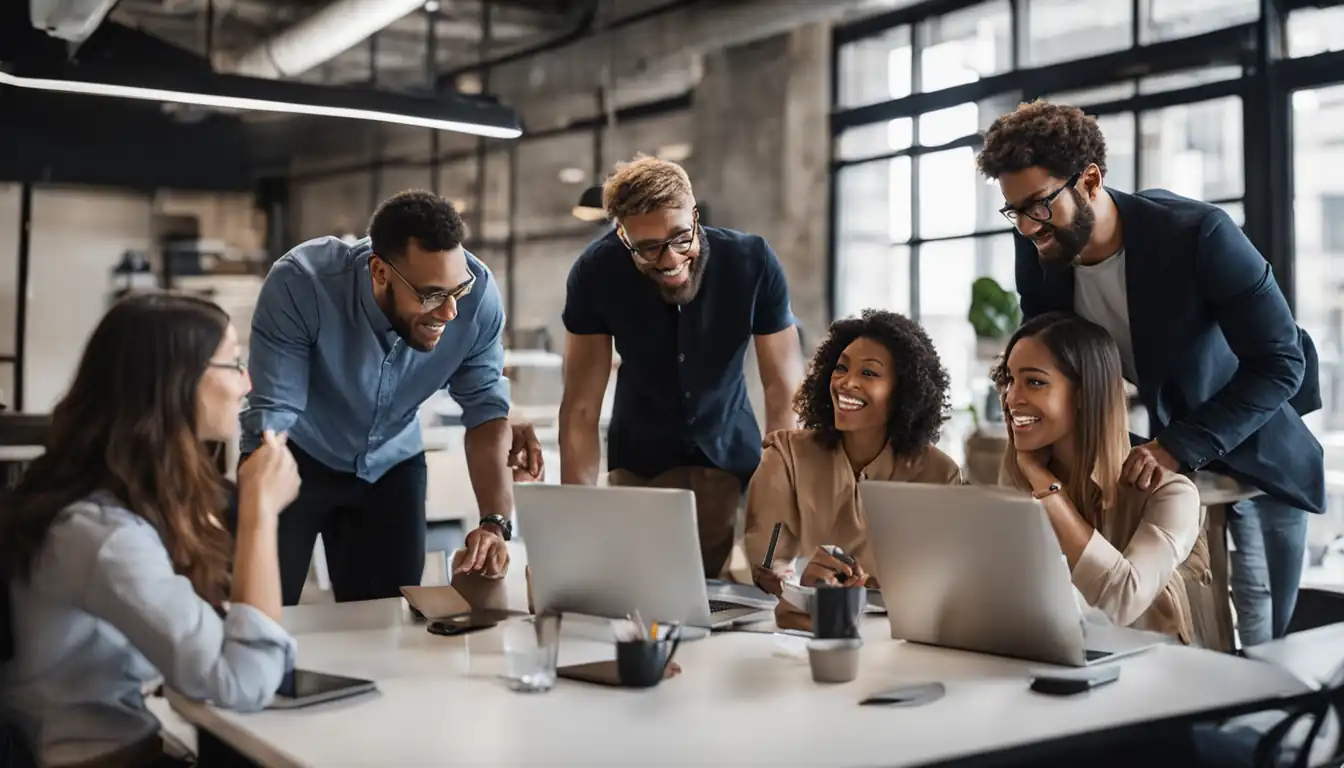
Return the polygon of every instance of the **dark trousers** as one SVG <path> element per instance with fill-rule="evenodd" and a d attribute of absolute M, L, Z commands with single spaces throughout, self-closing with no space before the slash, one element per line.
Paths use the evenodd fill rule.
<path fill-rule="evenodd" d="M 419 586 L 425 563 L 427 465 L 422 452 L 396 465 L 371 484 L 350 473 L 333 470 L 290 444 L 303 483 L 298 497 L 279 517 L 278 542 L 283 604 L 297 605 L 307 576 L 317 536 L 321 534 L 334 595 L 338 603 L 400 596 L 400 586 Z"/>

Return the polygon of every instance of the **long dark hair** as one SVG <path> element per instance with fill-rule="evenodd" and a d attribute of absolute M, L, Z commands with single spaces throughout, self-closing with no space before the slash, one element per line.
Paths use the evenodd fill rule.
<path fill-rule="evenodd" d="M 1079 507 L 1091 509 L 1089 487 L 1094 484 L 1101 496 L 1102 506 L 1108 507 L 1114 503 L 1122 466 L 1129 450 L 1127 403 L 1123 385 L 1121 358 L 1115 341 L 1103 327 L 1070 313 L 1054 312 L 1038 316 L 1024 323 L 1012 336 L 992 376 L 1002 398 L 1006 398 L 1010 374 L 1007 362 L 1013 348 L 1022 339 L 1035 337 L 1047 347 L 1062 373 L 1073 385 L 1073 396 L 1077 407 L 1073 440 L 1077 463 L 1066 483 L 1067 494 Z M 1013 484 L 1025 490 L 1029 485 L 1018 469 L 1009 428 L 1010 446 L 1004 458 L 1003 471 Z M 1084 514 L 1094 526 L 1098 521 L 1085 510 Z M 1003 407 L 1005 415 L 1010 411 L 1005 400 Z"/>
<path fill-rule="evenodd" d="M 912 455 L 937 442 L 949 408 L 949 377 L 930 338 L 919 324 L 902 315 L 890 311 L 867 309 L 859 316 L 836 320 L 814 354 L 805 379 L 795 396 L 794 408 L 804 427 L 816 431 L 825 445 L 833 449 L 841 443 L 841 434 L 835 427 L 834 407 L 831 395 L 831 378 L 842 352 L 858 338 L 870 338 L 883 345 L 892 357 L 894 368 L 890 373 L 894 380 L 886 431 L 893 452 L 898 455 Z"/>
<path fill-rule="evenodd" d="M 183 295 L 155 293 L 124 298 L 109 310 L 90 337 L 70 389 L 54 409 L 45 453 L 32 463 L 11 496 L 9 507 L 0 517 L 0 558 L 13 578 L 28 578 L 51 526 L 63 509 L 97 491 L 106 491 L 157 528 L 177 572 L 189 578 L 198 594 L 217 606 L 227 597 L 233 540 L 218 520 L 225 501 L 224 482 L 209 451 L 197 435 L 197 388 L 209 362 L 227 332 L 229 317 L 211 301 Z"/>

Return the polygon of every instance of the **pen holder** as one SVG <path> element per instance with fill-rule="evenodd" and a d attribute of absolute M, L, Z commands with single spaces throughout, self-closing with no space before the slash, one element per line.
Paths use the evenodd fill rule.
<path fill-rule="evenodd" d="M 617 642 L 617 669 L 620 685 L 628 687 L 646 688 L 658 685 L 664 677 L 680 643 L 680 632 L 669 639 L 653 640 L 629 640 Z"/>
<path fill-rule="evenodd" d="M 859 627 L 860 617 L 866 606 L 866 588 L 862 586 L 845 587 L 841 586 L 818 586 L 812 599 L 811 612 L 813 635 L 819 639 L 857 639 L 859 635 Z"/>

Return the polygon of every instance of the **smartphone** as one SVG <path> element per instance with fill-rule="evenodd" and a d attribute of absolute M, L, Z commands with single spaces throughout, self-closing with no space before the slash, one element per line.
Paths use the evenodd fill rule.
<path fill-rule="evenodd" d="M 292 709 L 354 696 L 377 690 L 374 681 L 299 669 L 293 669 L 285 675 L 270 707 L 276 709 Z"/>
<path fill-rule="evenodd" d="M 1035 673 L 1030 686 L 1032 691 L 1052 695 L 1072 695 L 1086 692 L 1116 681 L 1120 674 L 1120 666 L 1114 663 L 1078 669 L 1059 671 L 1044 671 Z"/>

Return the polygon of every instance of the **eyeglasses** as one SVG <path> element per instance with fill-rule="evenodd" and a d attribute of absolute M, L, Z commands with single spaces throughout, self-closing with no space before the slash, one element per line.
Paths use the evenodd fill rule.
<path fill-rule="evenodd" d="M 1017 207 L 1006 205 L 998 211 L 1016 226 L 1020 221 L 1020 216 L 1024 216 L 1039 223 L 1048 223 L 1052 217 L 1051 205 L 1056 198 L 1067 189 L 1073 187 L 1080 179 L 1082 173 L 1074 173 L 1062 186 L 1043 198 L 1029 203 L 1023 207 Z"/>
<path fill-rule="evenodd" d="M 241 358 L 233 361 L 214 361 L 212 360 L 207 362 L 207 367 L 211 368 L 226 369 L 233 370 L 241 374 L 247 374 L 247 365 L 241 361 Z"/>
<path fill-rule="evenodd" d="M 432 312 L 443 306 L 449 298 L 459 301 L 470 293 L 476 280 L 475 274 L 471 273 L 467 281 L 448 291 L 436 291 L 426 292 L 419 289 L 406 278 L 390 261 L 379 256 L 379 257 L 403 283 L 415 293 L 420 303 L 422 312 Z"/>
<path fill-rule="evenodd" d="M 619 229 L 619 235 L 626 248 L 638 259 L 645 262 L 655 262 L 660 260 L 665 250 L 670 250 L 673 254 L 684 255 L 690 251 L 698 231 L 698 208 L 694 209 L 691 229 L 672 238 L 658 243 L 645 244 L 638 246 L 631 245 L 623 228 Z"/>

